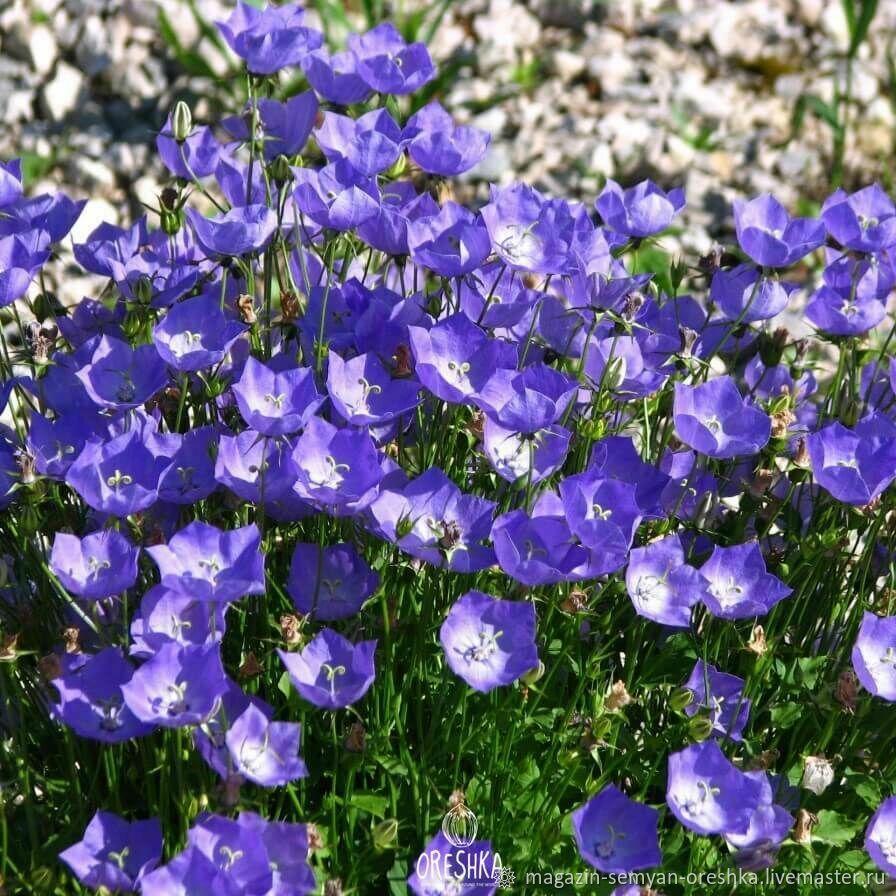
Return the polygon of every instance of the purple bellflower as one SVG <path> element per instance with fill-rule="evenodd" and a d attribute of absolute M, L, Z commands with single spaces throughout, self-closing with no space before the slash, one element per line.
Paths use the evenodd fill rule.
<path fill-rule="evenodd" d="M 440 639 L 447 663 L 454 673 L 476 691 L 486 693 L 499 686 L 508 685 L 538 665 L 538 655 L 535 640 L 536 615 L 534 605 L 525 601 L 501 600 L 478 591 L 469 591 L 453 604 L 440 630 Z"/>
<path fill-rule="evenodd" d="M 360 700 L 373 684 L 375 677 L 374 654 L 377 642 L 373 640 L 353 644 L 333 630 L 325 628 L 300 652 L 290 653 L 280 650 L 278 652 L 292 682 L 303 698 L 318 707 L 328 709 L 342 708 Z"/>

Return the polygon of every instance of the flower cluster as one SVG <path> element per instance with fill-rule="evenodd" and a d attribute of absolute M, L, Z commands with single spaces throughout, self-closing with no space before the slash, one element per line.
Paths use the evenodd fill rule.
<path fill-rule="evenodd" d="M 422 712 L 440 713 L 445 695 L 460 689 L 459 717 L 513 700 L 551 701 L 549 686 L 568 686 L 571 707 L 612 654 L 631 687 L 641 639 L 653 647 L 690 638 L 668 699 L 688 740 L 669 750 L 663 793 L 648 779 L 635 800 L 633 777 L 614 759 L 598 775 L 569 777 L 548 796 L 568 814 L 568 781 L 579 782 L 572 827 L 581 859 L 604 872 L 629 872 L 661 865 L 660 831 L 721 838 L 737 864 L 757 870 L 771 865 L 795 823 L 787 779 L 756 762 L 769 721 L 755 711 L 766 674 L 762 630 L 805 613 L 806 595 L 787 556 L 823 522 L 842 522 L 849 569 L 864 569 L 847 619 L 827 618 L 810 628 L 816 654 L 842 641 L 852 649 L 852 667 L 868 694 L 896 701 L 896 622 L 870 600 L 893 548 L 887 544 L 886 491 L 896 476 L 896 364 L 872 337 L 896 280 L 896 207 L 879 186 L 831 195 L 816 218 L 793 217 L 770 195 L 735 204 L 737 251 L 710 255 L 693 269 L 645 261 L 685 204 L 681 190 L 666 192 L 649 181 L 625 190 L 610 179 L 592 209 L 521 184 L 493 188 L 481 209 L 446 199 L 443 179 L 473 168 L 486 155 L 489 136 L 456 123 L 436 100 L 415 107 L 408 98 L 437 73 L 425 46 L 407 42 L 391 24 L 349 37 L 344 51 L 332 53 L 296 6 L 257 8 L 241 4 L 218 30 L 247 69 L 248 102 L 235 116 L 196 126 L 180 103 L 160 130 L 158 153 L 172 175 L 154 215 L 128 227 L 102 225 L 74 248 L 83 269 L 108 279 L 108 289 L 65 310 L 28 289 L 81 207 L 63 196 L 25 198 L 17 162 L 0 166 L 0 305 L 27 308 L 37 318 L 25 335 L 28 354 L 3 359 L 10 425 L 0 432 L 0 506 L 10 508 L 9 531 L 37 542 L 43 577 L 71 631 L 46 672 L 46 707 L 59 723 L 80 737 L 110 745 L 152 738 L 201 759 L 219 780 L 227 812 L 256 789 L 282 789 L 303 812 L 319 804 L 326 745 L 317 737 L 331 722 L 336 743 L 337 711 L 377 724 L 381 749 L 398 744 L 402 776 L 429 738 L 422 720 L 409 729 L 401 693 L 435 674 Z M 244 811 L 191 817 L 185 848 L 161 865 L 162 834 L 157 820 L 128 822 L 99 810 L 81 840 L 60 856 L 85 886 L 146 893 L 312 893 L 306 826 Z M 896 874 L 896 809 L 885 801 L 868 827 L 868 853 L 881 868 Z M 769 324 L 808 291 L 807 317 L 819 351 Z M 448 892 L 458 879 L 417 864 L 408 885 L 416 893 Z M 622 649 L 599 626 L 605 603 L 633 636 Z M 590 718 L 585 738 L 596 751 L 621 705 L 607 697 L 602 735 Z M 329 792 L 330 837 L 352 791 Z M 435 785 L 414 778 L 416 809 Z M 744 666 L 745 620 L 756 665 Z M 285 71 L 308 89 L 284 91 Z M 477 894 L 498 885 L 464 878 Z"/>

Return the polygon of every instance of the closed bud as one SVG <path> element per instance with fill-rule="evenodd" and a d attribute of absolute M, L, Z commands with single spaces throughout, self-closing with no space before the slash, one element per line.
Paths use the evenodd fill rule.
<path fill-rule="evenodd" d="M 688 725 L 689 732 L 695 741 L 703 741 L 711 735 L 713 728 L 712 722 L 708 716 L 702 714 L 698 714 L 690 718 Z"/>
<path fill-rule="evenodd" d="M 545 672 L 545 666 L 543 662 L 539 661 L 537 665 L 522 675 L 520 680 L 525 685 L 530 685 L 535 683 L 541 679 Z"/>
<path fill-rule="evenodd" d="M 163 209 L 161 215 L 161 227 L 164 233 L 169 236 L 176 235 L 180 230 L 183 223 L 182 214 L 178 211 Z"/>
<path fill-rule="evenodd" d="M 172 132 L 175 140 L 179 143 L 183 143 L 190 135 L 192 131 L 192 115 L 189 106 L 183 101 L 178 101 L 175 106 L 172 115 Z"/>
<path fill-rule="evenodd" d="M 670 696 L 668 703 L 670 708 L 675 712 L 681 712 L 693 702 L 694 696 L 693 692 L 689 689 L 681 687 L 675 690 Z"/>
<path fill-rule="evenodd" d="M 394 164 L 386 173 L 386 177 L 393 180 L 402 176 L 408 168 L 408 162 L 407 157 L 403 152 Z"/>
<path fill-rule="evenodd" d="M 152 282 L 148 276 L 144 275 L 138 278 L 133 288 L 133 292 L 136 299 L 140 304 L 148 305 L 153 297 L 153 293 Z"/>
<path fill-rule="evenodd" d="M 288 158 L 280 153 L 269 165 L 269 171 L 272 179 L 280 183 L 284 183 L 291 178 L 291 169 Z"/>
<path fill-rule="evenodd" d="M 376 824 L 373 829 L 372 833 L 372 837 L 375 849 L 381 852 L 393 848 L 397 841 L 397 837 L 399 825 L 398 821 L 393 818 L 388 818 Z"/>

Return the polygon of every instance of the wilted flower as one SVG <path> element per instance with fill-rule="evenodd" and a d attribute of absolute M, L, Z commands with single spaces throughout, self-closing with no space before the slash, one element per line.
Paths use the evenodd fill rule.
<path fill-rule="evenodd" d="M 802 781 L 802 786 L 816 795 L 821 795 L 830 785 L 835 777 L 831 762 L 822 756 L 809 756 L 805 758 Z"/>

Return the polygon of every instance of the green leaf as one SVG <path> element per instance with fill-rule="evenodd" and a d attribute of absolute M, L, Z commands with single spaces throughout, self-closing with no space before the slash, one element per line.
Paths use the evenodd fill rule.
<path fill-rule="evenodd" d="M 863 822 L 851 819 L 844 815 L 832 810 L 822 810 L 818 815 L 818 824 L 812 831 L 813 840 L 833 846 L 843 846 L 850 842 L 863 827 Z"/>
<path fill-rule="evenodd" d="M 349 805 L 368 813 L 378 818 L 384 818 L 390 801 L 387 797 L 367 792 L 354 792 L 348 802 Z"/>
<path fill-rule="evenodd" d="M 855 57 L 862 44 L 866 38 L 871 24 L 875 16 L 878 5 L 878 0 L 861 0 L 861 6 L 857 18 L 853 12 L 852 16 L 847 15 L 850 33 L 850 43 L 848 51 L 848 57 Z M 846 5 L 851 7 L 851 2 L 847 1 Z"/>
<path fill-rule="evenodd" d="M 802 704 L 790 702 L 774 706 L 771 710 L 771 717 L 773 725 L 780 729 L 786 729 L 791 727 L 802 718 L 805 708 Z"/>

